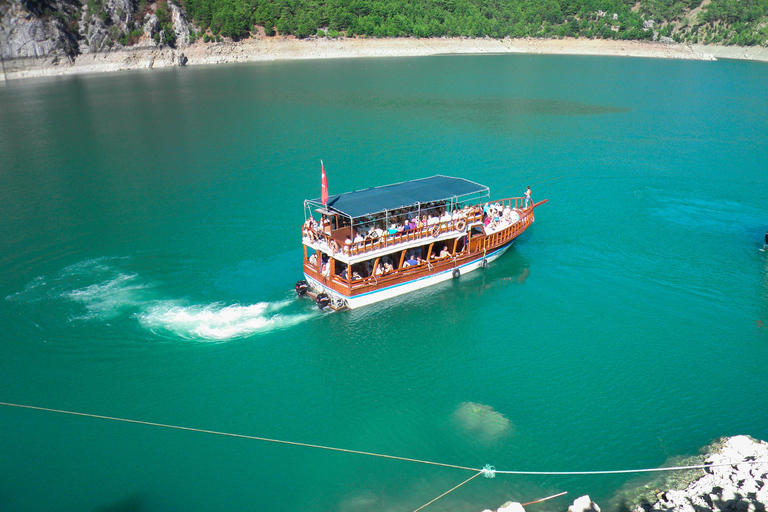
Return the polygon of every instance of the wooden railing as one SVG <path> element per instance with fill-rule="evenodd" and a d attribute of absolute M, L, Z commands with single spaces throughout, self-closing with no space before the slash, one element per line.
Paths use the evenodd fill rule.
<path fill-rule="evenodd" d="M 482 210 L 466 217 L 425 226 L 420 229 L 417 229 L 391 234 L 386 233 L 376 239 L 369 239 L 352 245 L 349 251 L 350 255 L 357 255 L 375 251 L 381 249 L 386 248 L 413 241 L 429 238 L 437 238 L 443 234 L 453 232 L 460 232 L 466 229 L 466 226 L 482 220 Z"/>
<path fill-rule="evenodd" d="M 483 207 L 493 204 L 497 204 L 503 209 L 507 207 L 519 211 L 520 221 L 514 225 L 521 223 L 526 216 L 531 213 L 533 209 L 523 210 L 524 198 L 516 197 L 489 202 L 476 205 L 476 210 L 463 218 L 437 223 L 417 229 L 391 234 L 386 233 L 375 239 L 369 239 L 347 246 L 341 241 L 334 239 L 332 235 L 324 232 L 312 231 L 313 240 L 324 240 L 332 254 L 343 253 L 352 256 L 368 253 L 406 243 L 418 240 L 438 237 L 446 233 L 466 231 L 466 226 L 481 222 Z M 306 236 L 305 231 L 301 235 Z"/>

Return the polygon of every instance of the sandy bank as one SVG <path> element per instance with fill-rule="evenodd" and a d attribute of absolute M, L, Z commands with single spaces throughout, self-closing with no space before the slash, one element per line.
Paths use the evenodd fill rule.
<path fill-rule="evenodd" d="M 317 39 L 301 40 L 277 37 L 248 39 L 240 42 L 208 43 L 199 42 L 179 49 L 161 48 L 133 48 L 109 52 L 79 55 L 75 61 L 56 59 L 32 59 L 6 60 L 0 80 L 41 76 L 105 72 L 184 65 L 206 65 L 223 63 L 288 60 L 367 57 L 393 57 L 447 54 L 497 54 L 510 53 L 590 55 L 708 60 L 719 58 L 729 58 L 768 61 L 768 48 L 725 47 L 696 45 L 667 44 L 639 41 L 624 41 L 577 39 L 507 39 L 503 40 L 447 38 L 433 39 L 341 39 L 337 40 Z"/>

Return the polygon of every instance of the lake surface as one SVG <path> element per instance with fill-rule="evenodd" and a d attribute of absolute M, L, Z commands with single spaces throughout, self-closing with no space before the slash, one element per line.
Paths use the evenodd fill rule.
<path fill-rule="evenodd" d="M 768 222 L 768 64 L 736 61 L 698 62 L 567 56 L 491 55 L 286 62 L 171 69 L 10 82 L 0 87 L 0 401 L 376 453 L 475 468 L 529 471 L 585 471 L 655 467 L 691 454 L 720 436 L 745 434 L 768 440 L 768 256 L 759 250 Z M 0 509 L 12 511 L 130 510 L 135 511 L 412 511 L 475 474 L 465 470 L 310 448 L 0 406 Z M 294 297 L 293 285 L 301 276 L 302 200 L 320 195 L 320 158 L 325 162 L 331 194 L 438 174 L 459 176 L 488 185 L 494 198 L 521 196 L 530 184 L 535 200 L 550 199 L 512 249 L 488 268 L 408 296 L 353 311 L 326 313 Z M 475 479 L 425 509 L 472 512 L 567 491 L 568 496 L 529 507 L 530 512 L 564 510 L 577 496 L 588 494 L 603 507 L 633 476 L 501 476 Z"/>

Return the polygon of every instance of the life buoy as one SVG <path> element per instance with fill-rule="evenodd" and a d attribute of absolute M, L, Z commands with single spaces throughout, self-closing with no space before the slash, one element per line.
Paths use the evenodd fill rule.
<path fill-rule="evenodd" d="M 457 224 L 456 227 L 458 231 L 464 231 L 464 230 L 466 227 L 466 222 L 464 219 L 460 219 Z"/>
<path fill-rule="evenodd" d="M 339 248 L 340 249 L 338 244 L 335 240 L 331 240 L 329 244 L 331 250 L 335 253 L 339 252 Z"/>
<path fill-rule="evenodd" d="M 440 230 L 439 226 L 434 226 L 430 232 L 431 236 L 435 238 L 439 236 L 440 232 Z"/>
<path fill-rule="evenodd" d="M 454 268 L 452 272 L 452 274 L 453 278 L 457 278 L 460 276 L 460 272 L 459 268 Z"/>

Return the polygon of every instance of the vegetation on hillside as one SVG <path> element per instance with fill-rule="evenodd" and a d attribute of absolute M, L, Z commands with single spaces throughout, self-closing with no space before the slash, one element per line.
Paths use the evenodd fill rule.
<path fill-rule="evenodd" d="M 181 0 L 188 15 L 202 31 L 236 40 L 248 37 L 261 26 L 267 35 L 293 35 L 299 38 L 351 36 L 380 37 L 430 37 L 453 36 L 503 38 L 508 37 L 574 37 L 616 39 L 651 39 L 655 37 L 669 37 L 679 42 L 751 45 L 765 45 L 768 40 L 768 0 L 575 0 Z"/>

